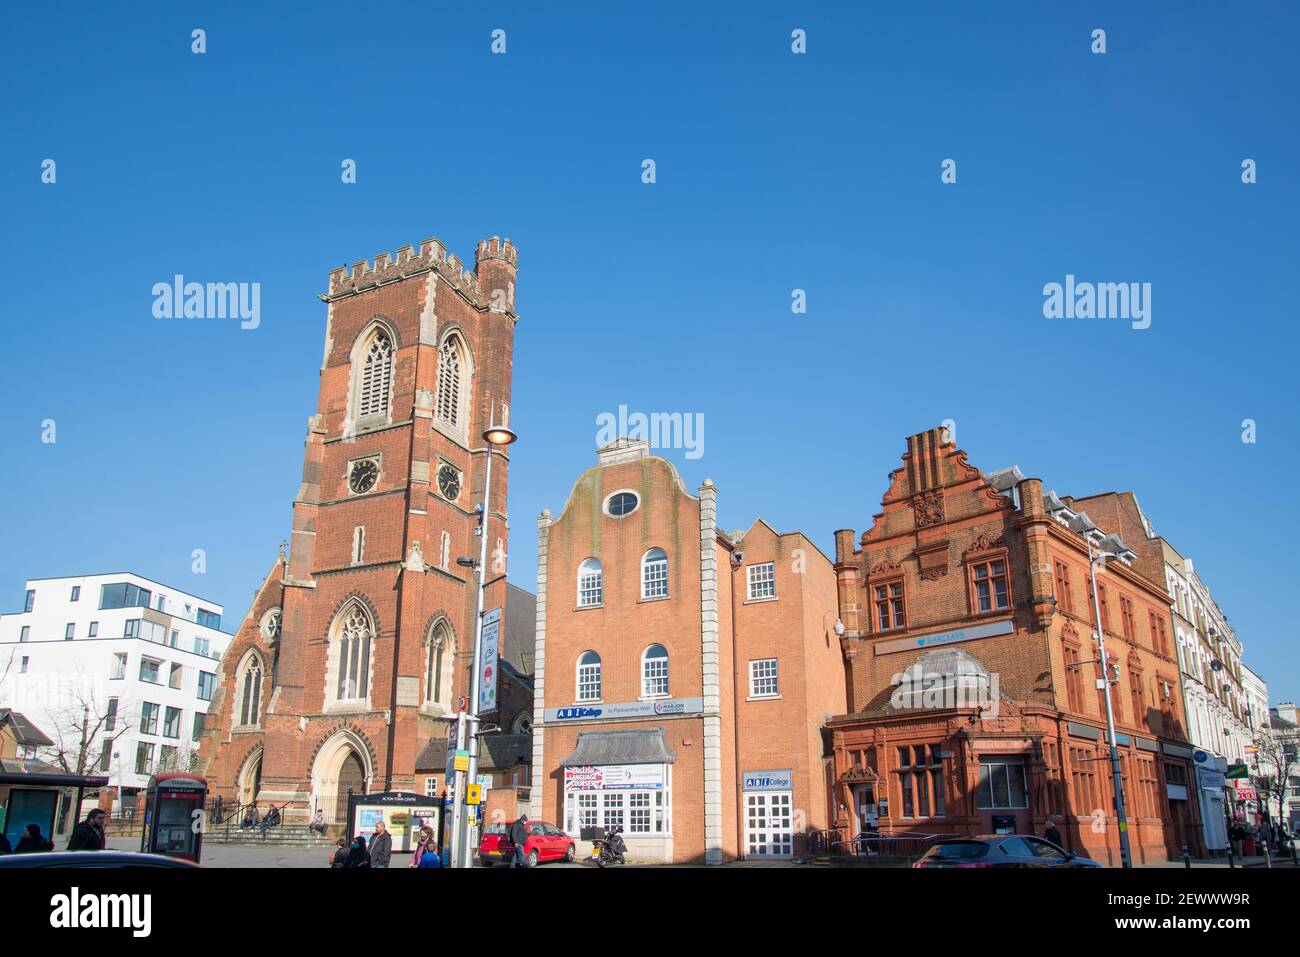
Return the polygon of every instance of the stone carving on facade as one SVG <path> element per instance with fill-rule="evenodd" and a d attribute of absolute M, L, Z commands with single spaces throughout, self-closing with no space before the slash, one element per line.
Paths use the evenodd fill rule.
<path fill-rule="evenodd" d="M 944 517 L 943 496 L 941 490 L 935 490 L 916 496 L 913 500 L 915 523 L 916 527 L 921 528 L 943 523 Z"/>
<path fill-rule="evenodd" d="M 1005 548 L 1005 540 L 1002 536 L 992 540 L 987 534 L 981 533 L 970 547 L 966 549 L 963 555 L 963 560 L 974 554 Z"/>
<path fill-rule="evenodd" d="M 901 569 L 901 563 L 887 559 L 873 566 L 868 573 L 869 577 L 886 574 L 897 571 Z"/>

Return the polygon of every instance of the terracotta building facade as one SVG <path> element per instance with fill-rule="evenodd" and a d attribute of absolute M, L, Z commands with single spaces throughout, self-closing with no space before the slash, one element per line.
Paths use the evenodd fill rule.
<path fill-rule="evenodd" d="M 222 664 L 201 748 L 212 789 L 228 800 L 286 807 L 285 820 L 301 821 L 320 809 L 331 822 L 343 821 L 348 793 L 417 789 L 416 757 L 430 738 L 446 739 L 447 722 L 469 685 L 475 622 L 475 577 L 457 558 L 479 555 L 477 532 L 487 450 L 481 436 L 489 421 L 508 422 L 518 254 L 512 243 L 495 238 L 479 243 L 473 272 L 435 240 L 330 272 L 318 404 L 308 425 L 301 485 L 294 501 L 291 548 L 267 574 Z M 506 570 L 508 454 L 497 449 L 486 519 L 491 579 Z M 485 609 L 505 607 L 505 582 L 489 586 Z"/>
<path fill-rule="evenodd" d="M 1097 546 L 1113 531 L 1013 468 L 987 475 L 974 468 L 940 428 L 909 437 L 902 467 L 893 472 L 879 512 L 856 544 L 852 530 L 836 531 L 836 569 L 849 710 L 826 723 L 826 744 L 833 759 L 830 815 L 841 834 L 922 834 L 1041 833 L 1052 815 L 1069 848 L 1112 865 L 1119 857 L 1092 591 L 1088 541 Z M 1134 551 L 1121 546 L 1123 556 L 1098 567 L 1098 598 L 1112 668 L 1110 677 L 1133 857 L 1139 863 L 1175 856 L 1186 841 L 1195 853 L 1198 830 L 1191 766 L 1162 567 L 1145 568 Z"/>
<path fill-rule="evenodd" d="M 652 861 L 717 863 L 738 857 L 792 857 L 802 852 L 808 830 L 827 827 L 827 770 L 819 729 L 826 716 L 844 710 L 844 672 L 836 634 L 835 570 L 802 533 L 779 534 L 760 519 L 745 533 L 724 534 L 717 525 L 718 489 L 708 479 L 692 494 L 668 460 L 650 455 L 646 443 L 620 439 L 598 451 L 597 465 L 580 476 L 559 516 L 543 511 L 539 524 L 535 691 L 530 815 L 554 822 L 576 838 L 621 826 L 632 858 Z M 579 841 L 579 853 L 590 850 L 590 839 Z"/>

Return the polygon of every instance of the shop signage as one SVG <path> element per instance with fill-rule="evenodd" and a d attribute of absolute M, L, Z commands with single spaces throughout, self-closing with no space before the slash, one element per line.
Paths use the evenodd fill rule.
<path fill-rule="evenodd" d="M 1214 792 L 1221 791 L 1224 786 L 1224 777 L 1223 773 L 1216 769 L 1201 766 L 1197 768 L 1198 781 L 1202 790 Z"/>
<path fill-rule="evenodd" d="M 1248 778 L 1249 772 L 1247 765 L 1243 764 L 1229 764 L 1225 776 L 1228 779 L 1241 779 Z"/>
<path fill-rule="evenodd" d="M 576 766 L 565 768 L 565 792 L 578 791 L 623 790 L 662 790 L 665 785 L 664 764 L 635 764 L 630 765 Z"/>
<path fill-rule="evenodd" d="M 572 721 L 600 720 L 663 716 L 667 717 L 698 714 L 703 712 L 703 697 L 677 699 L 669 698 L 657 700 L 544 709 L 544 722 L 549 723 Z"/>
<path fill-rule="evenodd" d="M 1166 785 L 1168 798 L 1172 800 L 1188 800 L 1188 795 L 1187 789 L 1184 785 L 1171 783 Z"/>
<path fill-rule="evenodd" d="M 879 655 L 951 644 L 1011 633 L 1014 629 L 1013 622 L 1010 619 L 957 629 L 879 643 L 874 646 L 874 655 Z"/>
<path fill-rule="evenodd" d="M 1074 722 L 1067 722 L 1067 729 L 1070 735 L 1095 741 L 1100 740 L 1101 736 L 1100 729 L 1085 724 Z"/>
<path fill-rule="evenodd" d="M 792 778 L 792 771 L 788 769 L 780 770 L 752 771 L 743 773 L 743 790 L 748 792 L 785 791 L 793 791 Z"/>

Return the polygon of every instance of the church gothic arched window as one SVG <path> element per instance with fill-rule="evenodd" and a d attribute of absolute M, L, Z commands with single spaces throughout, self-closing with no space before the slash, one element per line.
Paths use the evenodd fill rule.
<path fill-rule="evenodd" d="M 352 702 L 364 700 L 368 696 L 371 652 L 374 627 L 367 611 L 357 602 L 353 602 L 336 619 L 332 643 L 334 680 L 333 691 L 335 700 L 341 702 Z"/>

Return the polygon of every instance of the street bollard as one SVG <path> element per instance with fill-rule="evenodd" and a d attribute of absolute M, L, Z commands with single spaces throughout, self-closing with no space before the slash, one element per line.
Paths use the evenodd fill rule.
<path fill-rule="evenodd" d="M 1182 843 L 1182 854 L 1184 865 L 1184 867 L 1190 869 L 1192 865 L 1189 852 L 1189 848 L 1187 843 Z"/>

